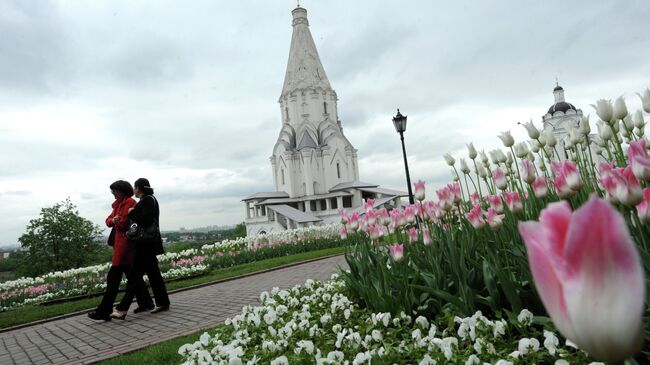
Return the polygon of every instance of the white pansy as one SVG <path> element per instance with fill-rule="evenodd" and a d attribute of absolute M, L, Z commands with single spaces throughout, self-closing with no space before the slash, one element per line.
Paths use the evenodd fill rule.
<path fill-rule="evenodd" d="M 374 329 L 376 330 L 372 330 L 371 335 L 372 339 L 377 342 L 381 342 L 383 341 L 383 337 L 382 333 L 378 330 Z"/>
<path fill-rule="evenodd" d="M 550 355 L 554 355 L 557 351 L 557 347 L 559 344 L 559 340 L 555 335 L 554 333 L 546 330 L 544 330 L 544 335 L 545 339 L 543 344 L 544 344 L 545 349 L 546 348 Z"/>
<path fill-rule="evenodd" d="M 415 324 L 419 326 L 423 329 L 428 329 L 430 324 L 429 325 L 429 321 L 426 318 L 422 316 L 418 316 L 415 321 Z"/>
<path fill-rule="evenodd" d="M 559 359 L 554 362 L 554 365 L 569 365 L 571 364 L 567 361 L 563 359 Z"/>
<path fill-rule="evenodd" d="M 533 319 L 533 315 L 529 310 L 525 309 L 523 309 L 519 314 L 516 319 L 522 324 L 526 326 L 530 325 L 531 324 Z"/>
<path fill-rule="evenodd" d="M 436 365 L 437 362 L 433 359 L 427 354 L 426 354 L 418 364 L 419 365 Z"/>
<path fill-rule="evenodd" d="M 481 360 L 476 355 L 472 354 L 472 356 L 471 354 L 467 360 L 466 359 L 465 365 L 479 365 L 481 364 Z"/>
<path fill-rule="evenodd" d="M 271 361 L 270 365 L 287 365 L 289 364 L 288 360 L 286 356 L 281 356 Z"/>

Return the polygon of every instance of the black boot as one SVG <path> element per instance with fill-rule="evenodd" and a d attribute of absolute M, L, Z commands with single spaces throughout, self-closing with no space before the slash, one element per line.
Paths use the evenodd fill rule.
<path fill-rule="evenodd" d="M 111 319 L 110 314 L 106 313 L 101 313 L 96 311 L 92 311 L 87 314 L 88 318 L 93 319 L 91 320 L 102 321 L 100 320 L 107 321 L 111 321 Z"/>

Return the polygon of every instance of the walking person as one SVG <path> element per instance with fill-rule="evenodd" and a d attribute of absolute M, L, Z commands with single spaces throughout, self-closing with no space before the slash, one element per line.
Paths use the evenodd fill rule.
<path fill-rule="evenodd" d="M 110 188 L 115 200 L 112 204 L 112 213 L 107 217 L 105 222 L 107 226 L 113 228 L 109 239 L 109 244 L 112 243 L 113 251 L 111 266 L 107 274 L 106 281 L 106 289 L 102 300 L 97 308 L 93 311 L 88 313 L 88 317 L 94 320 L 98 320 L 111 321 L 110 315 L 113 310 L 113 304 L 117 296 L 122 277 L 130 272 L 135 250 L 128 244 L 125 233 L 129 223 L 128 211 L 136 205 L 136 201 L 131 197 L 135 194 L 130 183 L 119 179 L 111 184 Z M 133 293 L 137 298 L 138 305 L 142 308 L 153 308 L 153 302 L 148 292 L 145 288 Z"/>
<path fill-rule="evenodd" d="M 142 291 L 146 286 L 142 277 L 146 273 L 155 299 L 156 307 L 152 309 L 151 314 L 169 310 L 170 303 L 164 280 L 161 274 L 156 256 L 164 252 L 160 235 L 155 238 L 148 240 L 136 242 L 131 242 L 135 250 L 127 287 L 127 293 L 111 315 L 112 318 L 119 319 L 125 318 L 132 301 L 134 293 Z M 150 227 L 154 224 L 158 225 L 160 212 L 158 202 L 148 180 L 144 178 L 138 178 L 134 184 L 134 192 L 139 201 L 128 213 L 129 218 L 143 228 Z"/>

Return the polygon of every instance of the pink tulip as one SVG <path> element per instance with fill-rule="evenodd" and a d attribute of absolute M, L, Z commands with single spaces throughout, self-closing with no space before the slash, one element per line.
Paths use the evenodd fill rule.
<path fill-rule="evenodd" d="M 341 228 L 338 233 L 339 233 L 341 239 L 344 240 L 347 238 L 347 233 L 345 228 Z"/>
<path fill-rule="evenodd" d="M 423 241 L 424 245 L 429 245 L 433 242 L 432 241 L 429 229 L 428 228 L 424 228 L 423 231 Z"/>
<path fill-rule="evenodd" d="M 392 257 L 394 261 L 400 261 L 403 259 L 404 253 L 404 246 L 401 244 L 396 243 L 392 245 L 391 245 L 389 249 Z"/>
<path fill-rule="evenodd" d="M 514 214 L 520 213 L 523 209 L 523 205 L 520 196 L 518 192 L 507 192 L 505 197 L 506 203 L 510 211 Z"/>
<path fill-rule="evenodd" d="M 412 243 L 418 240 L 419 236 L 419 233 L 417 228 L 413 227 L 409 229 L 407 233 L 408 234 L 409 242 Z"/>
<path fill-rule="evenodd" d="M 498 167 L 493 171 L 493 175 L 492 177 L 495 184 L 500 190 L 506 190 L 507 188 L 507 181 L 505 173 L 500 167 Z"/>
<path fill-rule="evenodd" d="M 566 160 L 562 162 L 562 173 L 566 180 L 568 186 L 573 190 L 578 190 L 584 185 L 582 181 L 580 173 L 578 172 L 576 164 L 570 161 Z"/>
<path fill-rule="evenodd" d="M 462 200 L 462 196 L 460 183 L 458 182 L 454 182 L 456 183 L 448 184 L 447 186 L 449 189 L 451 193 L 453 198 L 452 199 L 454 204 L 459 204 Z"/>
<path fill-rule="evenodd" d="M 371 210 L 367 210 L 365 216 L 365 220 L 368 225 L 373 225 L 376 223 L 377 219 L 377 212 L 373 209 L 369 209 Z"/>
<path fill-rule="evenodd" d="M 359 214 L 358 212 L 354 212 L 348 217 L 349 221 L 349 227 L 352 231 L 356 231 L 359 227 Z"/>
<path fill-rule="evenodd" d="M 492 208 L 499 214 L 503 212 L 503 203 L 502 198 L 498 195 L 491 195 L 486 197 L 486 199 Z"/>
<path fill-rule="evenodd" d="M 412 224 L 416 222 L 416 209 L 414 205 L 408 205 L 404 210 L 404 215 L 407 223 Z"/>
<path fill-rule="evenodd" d="M 643 194 L 642 189 L 638 180 L 634 174 L 631 167 L 629 167 L 616 169 L 611 173 L 615 182 L 615 187 L 613 192 L 617 200 L 621 203 L 629 207 L 632 207 L 638 204 L 643 198 Z"/>
<path fill-rule="evenodd" d="M 624 219 L 611 205 L 594 195 L 586 204 L 573 213 L 567 202 L 552 203 L 540 214 L 540 222 L 524 222 L 519 224 L 519 230 L 527 248 L 530 267 L 538 293 L 556 327 L 566 337 L 596 358 L 613 362 L 620 361 L 632 355 L 640 348 L 642 339 L 642 315 L 644 308 L 645 290 L 644 273 L 636 246 L 630 236 Z"/>
<path fill-rule="evenodd" d="M 425 198 L 425 182 L 420 180 L 418 180 L 414 185 L 414 197 L 419 201 L 423 201 Z"/>
<path fill-rule="evenodd" d="M 339 207 L 338 211 L 341 218 L 341 224 L 345 224 L 344 225 L 348 223 L 348 218 L 347 213 L 344 209 L 340 208 Z"/>
<path fill-rule="evenodd" d="M 650 223 L 650 188 L 645 188 L 643 191 L 643 199 L 636 207 L 638 216 L 642 223 Z"/>
<path fill-rule="evenodd" d="M 487 212 L 487 214 L 486 219 L 488 224 L 492 229 L 493 230 L 498 230 L 503 224 L 503 215 L 497 213 L 495 209 L 493 208 L 489 208 Z"/>
<path fill-rule="evenodd" d="M 534 165 L 531 161 L 527 159 L 523 159 L 521 163 L 521 169 L 522 167 L 521 174 L 522 180 L 528 184 L 532 184 L 536 178 Z"/>
<path fill-rule="evenodd" d="M 477 192 L 473 192 L 470 196 L 470 203 L 473 205 L 477 205 L 480 203 L 480 199 L 478 194 Z"/>
<path fill-rule="evenodd" d="M 372 241 L 376 241 L 383 236 L 384 233 L 383 226 L 375 224 L 368 226 L 368 234 Z"/>
<path fill-rule="evenodd" d="M 631 141 L 630 146 L 628 152 L 628 157 L 629 165 L 631 166 L 634 173 L 637 178 L 644 181 L 650 181 L 650 157 L 647 152 L 646 145 L 646 141 L 642 139 L 638 141 Z"/>
<path fill-rule="evenodd" d="M 375 200 L 373 199 L 367 199 L 364 204 L 364 209 L 366 212 L 373 209 L 374 207 Z"/>
<path fill-rule="evenodd" d="M 613 165 L 606 163 L 601 163 L 599 166 L 599 182 L 601 186 L 606 192 L 606 197 L 608 201 L 614 204 L 619 203 L 615 193 L 617 183 L 614 177 L 614 171 L 615 169 Z"/>
<path fill-rule="evenodd" d="M 547 196 L 548 190 L 546 178 L 542 176 L 538 176 L 534 181 L 532 185 L 534 193 L 537 198 L 543 198 Z"/>
<path fill-rule="evenodd" d="M 466 218 L 475 229 L 479 229 L 485 226 L 486 222 L 483 216 L 483 212 L 480 205 L 476 204 L 478 205 L 474 205 L 472 209 L 467 213 L 466 214 Z"/>
<path fill-rule="evenodd" d="M 389 225 L 391 221 L 390 216 L 387 209 L 384 207 L 382 207 L 378 212 L 378 214 L 379 220 L 382 225 L 387 226 Z"/>
<path fill-rule="evenodd" d="M 448 186 L 446 186 L 436 191 L 437 197 L 438 195 L 439 202 L 442 208 L 447 211 L 450 210 L 453 205 L 454 200 L 454 196 L 452 191 L 450 190 Z"/>
<path fill-rule="evenodd" d="M 557 195 L 562 199 L 567 199 L 574 195 L 577 192 L 570 188 L 566 180 L 565 175 L 561 174 L 557 174 L 555 180 L 553 181 L 554 187 L 555 185 Z"/>

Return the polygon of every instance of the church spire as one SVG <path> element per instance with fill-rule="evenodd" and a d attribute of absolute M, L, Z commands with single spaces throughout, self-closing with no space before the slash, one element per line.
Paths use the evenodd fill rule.
<path fill-rule="evenodd" d="M 309 29 L 309 25 L 306 9 L 299 6 L 292 11 L 293 19 L 292 25 L 293 29 L 289 56 L 282 93 L 282 96 L 300 89 L 313 89 L 318 88 L 327 89 L 331 89 L 330 84 L 320 60 L 316 47 Z"/>

